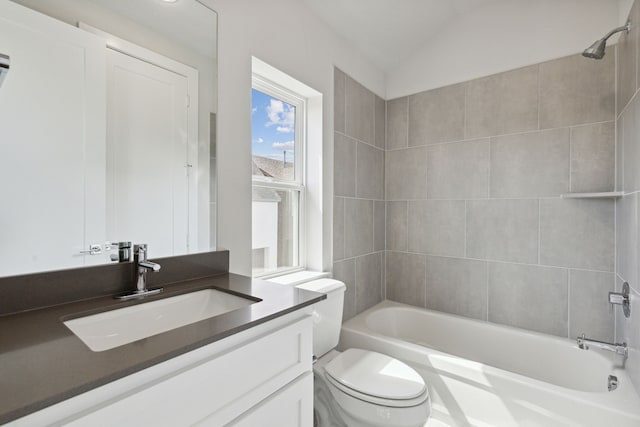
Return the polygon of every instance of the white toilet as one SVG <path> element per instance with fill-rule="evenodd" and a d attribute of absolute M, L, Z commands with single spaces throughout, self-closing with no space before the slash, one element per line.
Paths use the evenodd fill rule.
<path fill-rule="evenodd" d="M 404 363 L 391 357 L 375 352 L 358 349 L 349 349 L 341 353 L 334 349 L 338 343 L 341 325 L 345 286 L 342 282 L 331 279 L 320 279 L 298 285 L 299 288 L 327 294 L 327 299 L 314 305 L 314 329 L 313 348 L 314 354 L 318 359 L 314 366 L 314 414 L 316 427 L 422 427 L 426 422 L 431 410 L 428 390 L 422 378 L 415 370 Z"/>

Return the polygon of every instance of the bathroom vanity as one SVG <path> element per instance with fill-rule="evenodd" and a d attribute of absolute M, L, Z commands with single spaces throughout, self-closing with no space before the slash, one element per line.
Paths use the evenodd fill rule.
<path fill-rule="evenodd" d="M 162 284 L 165 290 L 159 295 L 131 301 L 119 301 L 108 295 L 0 316 L 0 423 L 14 426 L 57 425 L 167 425 L 310 426 L 312 422 L 313 388 L 312 373 L 312 336 L 311 305 L 325 297 L 320 294 L 223 272 L 214 275 Z M 134 310 L 147 304 L 165 301 L 209 289 L 236 297 L 249 298 L 249 303 L 225 313 L 102 351 L 92 350 L 63 322 L 104 313 L 115 313 L 118 309 Z M 176 266 L 197 256 L 201 260 L 208 255 L 194 255 L 157 261 L 170 267 L 165 276 L 174 279 L 180 275 Z M 107 266 L 65 271 L 68 276 L 82 276 Z M 12 284 L 4 283 L 8 302 Z M 61 280 L 60 272 L 51 276 L 53 281 Z M 32 274 L 31 283 L 42 282 Z M 116 271 L 123 266 L 113 265 L 109 268 Z"/>

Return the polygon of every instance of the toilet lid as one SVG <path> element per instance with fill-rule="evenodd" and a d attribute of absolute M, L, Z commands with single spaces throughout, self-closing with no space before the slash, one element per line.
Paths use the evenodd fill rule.
<path fill-rule="evenodd" d="M 423 378 L 412 368 L 398 360 L 379 353 L 357 349 L 348 349 L 326 365 L 325 370 L 335 381 L 351 389 L 364 394 L 385 399 L 402 400 L 414 399 L 424 394 L 426 388 Z"/>

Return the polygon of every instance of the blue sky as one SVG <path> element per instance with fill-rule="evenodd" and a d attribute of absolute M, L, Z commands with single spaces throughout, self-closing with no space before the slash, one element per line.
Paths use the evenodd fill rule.
<path fill-rule="evenodd" d="M 259 91 L 252 89 L 252 153 L 255 155 L 272 158 L 280 160 L 283 159 L 283 151 L 287 151 L 287 161 L 293 161 L 295 131 L 294 127 L 295 117 L 295 107 L 287 103 L 272 97 Z"/>

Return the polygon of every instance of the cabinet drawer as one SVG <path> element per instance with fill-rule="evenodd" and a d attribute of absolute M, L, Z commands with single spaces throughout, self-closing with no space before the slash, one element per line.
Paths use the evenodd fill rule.
<path fill-rule="evenodd" d="M 230 427 L 262 427 L 267 426 L 290 427 L 311 427 L 313 424 L 313 374 L 309 372 L 257 405 L 245 414 L 227 425 Z M 209 426 L 213 427 L 215 424 L 202 424 L 202 426 Z"/>
<path fill-rule="evenodd" d="M 157 382 L 73 421 L 70 426 L 114 426 L 138 426 L 142 425 L 173 426 L 192 425 L 214 414 L 218 423 L 227 423 L 302 374 L 311 370 L 312 349 L 311 321 L 308 317 L 270 333 L 259 337 L 252 341 L 228 350 L 196 365 Z"/>

